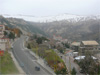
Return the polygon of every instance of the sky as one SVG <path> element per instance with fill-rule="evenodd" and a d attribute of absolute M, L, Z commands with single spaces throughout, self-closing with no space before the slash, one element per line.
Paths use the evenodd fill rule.
<path fill-rule="evenodd" d="M 100 0 L 0 0 L 0 14 L 20 14 L 25 15 L 40 16 L 45 16 L 56 15 L 68 13 L 70 14 L 83 15 L 96 15 L 100 14 Z"/>

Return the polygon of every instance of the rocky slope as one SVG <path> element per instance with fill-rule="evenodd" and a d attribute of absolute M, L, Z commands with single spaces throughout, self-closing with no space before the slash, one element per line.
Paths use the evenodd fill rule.
<path fill-rule="evenodd" d="M 37 32 L 38 30 L 40 34 L 42 31 L 44 35 L 45 32 L 47 35 L 52 37 L 55 33 L 55 35 L 59 35 L 63 37 L 74 41 L 89 40 L 95 40 L 99 41 L 100 29 L 100 15 L 92 16 L 81 16 L 75 15 L 64 14 L 56 16 L 44 17 L 37 17 L 39 19 L 35 19 L 37 18 L 33 16 L 31 16 L 19 15 L 20 17 L 17 16 L 18 17 L 16 18 L 23 18 L 27 20 L 30 19 L 28 20 L 33 21 L 35 22 L 30 22 L 20 19 L 10 18 L 7 19 L 7 21 L 10 21 L 10 24 L 11 22 L 14 27 L 14 23 L 15 24 L 20 27 L 24 29 L 25 30 L 32 32 Z M 8 17 L 10 17 L 12 16 L 9 15 Z M 16 16 L 13 16 L 12 17 L 15 17 L 16 17 Z M 7 15 L 5 16 L 7 17 Z M 27 18 L 28 16 L 28 19 Z M 35 27 L 37 28 L 34 28 Z"/>
<path fill-rule="evenodd" d="M 39 28 L 37 26 L 36 27 L 34 23 L 29 22 L 22 19 L 16 18 L 5 18 L 2 16 L 0 16 L 0 24 L 3 25 L 13 28 L 18 28 L 22 30 L 27 32 L 36 33 L 44 35 L 47 35 L 43 32 L 45 31 L 43 31 Z"/>

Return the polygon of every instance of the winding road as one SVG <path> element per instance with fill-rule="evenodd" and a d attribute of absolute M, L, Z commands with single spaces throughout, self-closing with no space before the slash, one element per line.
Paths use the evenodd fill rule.
<path fill-rule="evenodd" d="M 28 75 L 50 75 L 52 74 L 45 69 L 39 64 L 37 63 L 37 59 L 32 55 L 31 55 L 27 49 L 25 49 L 23 45 L 24 41 L 26 38 L 25 36 L 20 36 L 22 37 L 18 39 L 13 45 L 13 50 L 12 50 L 14 55 L 17 60 L 19 64 L 26 73 Z M 35 68 L 35 66 L 39 66 L 40 67 L 40 71 L 36 71 Z"/>

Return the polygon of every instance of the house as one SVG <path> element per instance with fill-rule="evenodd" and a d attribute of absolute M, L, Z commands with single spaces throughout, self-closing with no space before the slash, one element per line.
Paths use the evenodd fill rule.
<path fill-rule="evenodd" d="M 72 43 L 71 44 L 71 49 L 72 49 L 78 52 L 80 46 L 80 42 L 74 42 Z"/>
<path fill-rule="evenodd" d="M 4 35 L 5 27 L 4 25 L 0 25 L 0 37 L 1 39 Z"/>
<path fill-rule="evenodd" d="M 63 46 L 62 42 L 56 42 L 55 46 L 56 44 L 56 47 L 61 46 L 59 47 L 63 47 Z"/>
<path fill-rule="evenodd" d="M 5 28 L 5 26 L 4 25 L 0 25 L 0 49 L 1 51 L 5 51 L 9 49 L 10 48 L 9 43 L 9 38 L 5 38 L 4 34 Z"/>
<path fill-rule="evenodd" d="M 65 52 L 66 56 L 72 56 L 73 58 L 73 50 L 70 50 Z"/>
<path fill-rule="evenodd" d="M 75 57 L 78 56 L 78 52 L 73 52 L 73 56 Z"/>
<path fill-rule="evenodd" d="M 53 39 L 59 41 L 63 40 L 62 39 L 62 37 L 60 36 L 53 35 Z"/>
<path fill-rule="evenodd" d="M 68 39 L 62 39 L 61 42 L 64 43 L 68 43 Z"/>
<path fill-rule="evenodd" d="M 0 33 L 3 33 L 5 30 L 5 26 L 4 25 L 0 25 Z"/>
<path fill-rule="evenodd" d="M 94 52 L 98 51 L 99 44 L 95 41 L 82 41 L 80 45 L 80 51 L 79 52 L 83 54 L 87 51 L 90 51 L 94 53 Z"/>
<path fill-rule="evenodd" d="M 8 50 L 10 46 L 9 43 L 9 39 L 7 38 L 0 38 L 0 50 L 4 51 Z"/>

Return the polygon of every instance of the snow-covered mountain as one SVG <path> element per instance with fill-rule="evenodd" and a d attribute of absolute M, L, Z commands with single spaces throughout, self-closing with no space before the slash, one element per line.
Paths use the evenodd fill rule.
<path fill-rule="evenodd" d="M 40 22 L 50 22 L 57 21 L 66 20 L 70 22 L 74 22 L 87 20 L 92 19 L 100 19 L 100 15 L 92 16 L 83 16 L 77 15 L 63 14 L 55 16 L 49 16 L 41 17 L 37 17 L 29 15 L 19 15 L 21 14 L 17 15 L 13 15 L 3 14 L 2 15 L 7 18 L 11 17 L 15 18 L 19 18 L 23 19 L 27 21 Z"/>

